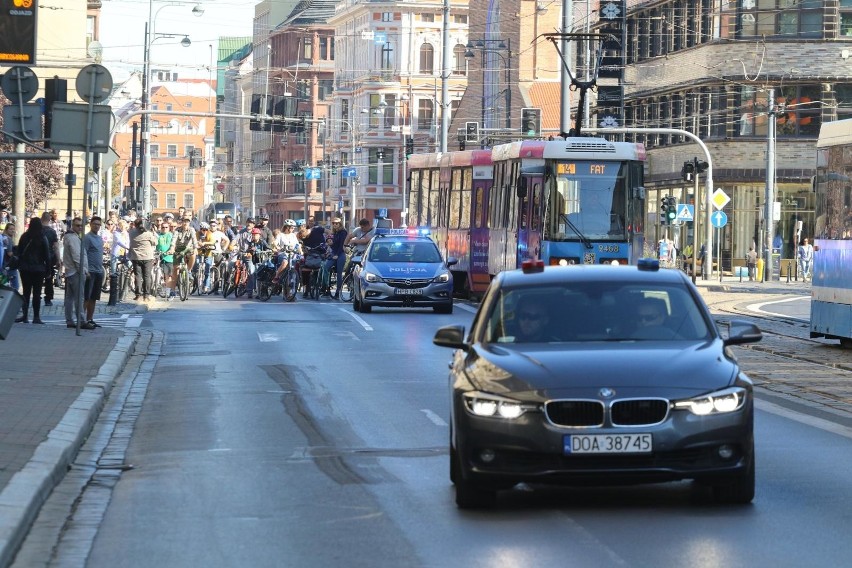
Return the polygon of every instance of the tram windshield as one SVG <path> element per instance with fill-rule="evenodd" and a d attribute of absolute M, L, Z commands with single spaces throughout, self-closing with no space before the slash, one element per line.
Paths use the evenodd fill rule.
<path fill-rule="evenodd" d="M 627 200 L 628 162 L 593 161 L 561 161 L 554 165 L 555 175 L 548 186 L 545 234 L 546 239 L 556 241 L 581 240 L 610 241 L 622 241 L 626 239 Z"/>

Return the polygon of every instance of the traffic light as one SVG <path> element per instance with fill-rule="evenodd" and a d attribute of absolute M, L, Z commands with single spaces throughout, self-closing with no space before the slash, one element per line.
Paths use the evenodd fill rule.
<path fill-rule="evenodd" d="M 539 137 L 541 134 L 541 108 L 522 108 L 521 129 L 522 135 L 530 137 Z"/>
<path fill-rule="evenodd" d="M 660 223 L 663 225 L 667 224 L 668 220 L 668 197 L 661 198 L 660 211 Z"/>
<path fill-rule="evenodd" d="M 677 211 L 677 202 L 675 197 L 671 196 L 666 198 L 668 201 L 668 205 L 666 211 L 667 224 L 672 224 L 676 221 Z"/>
<path fill-rule="evenodd" d="M 694 161 L 695 171 L 696 175 L 704 172 L 708 169 L 709 165 L 707 162 L 701 161 L 700 161 L 696 158 Z"/>
<path fill-rule="evenodd" d="M 468 142 L 479 142 L 479 123 L 474 121 L 469 121 L 465 123 L 465 133 L 464 140 Z"/>
<path fill-rule="evenodd" d="M 44 128 L 45 148 L 50 148 L 50 140 L 52 128 L 53 107 L 53 103 L 58 102 L 67 102 L 67 80 L 55 77 L 54 78 L 45 80 L 45 101 Z"/>
<path fill-rule="evenodd" d="M 694 179 L 695 171 L 695 165 L 693 161 L 685 161 L 681 171 L 682 180 L 687 181 L 691 181 Z"/>
<path fill-rule="evenodd" d="M 412 136 L 406 137 L 405 148 L 405 154 L 407 160 L 410 156 L 414 153 L 414 140 Z"/>

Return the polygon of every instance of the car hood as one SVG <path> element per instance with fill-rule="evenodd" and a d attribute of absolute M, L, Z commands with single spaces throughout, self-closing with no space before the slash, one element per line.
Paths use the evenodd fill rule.
<path fill-rule="evenodd" d="M 424 279 L 430 279 L 435 277 L 445 270 L 442 263 L 415 263 L 393 262 L 370 262 L 366 269 L 370 271 L 376 273 L 383 278 Z"/>
<path fill-rule="evenodd" d="M 546 345 L 476 346 L 468 360 L 467 375 L 474 388 L 496 394 L 527 394 L 521 398 L 544 400 L 572 396 L 595 396 L 602 387 L 613 389 L 621 396 L 657 396 L 675 398 L 704 393 L 730 385 L 736 376 L 739 366 L 724 355 L 722 341 L 717 339 L 703 342 L 656 342 L 646 341 L 624 344 L 599 343 Z"/>

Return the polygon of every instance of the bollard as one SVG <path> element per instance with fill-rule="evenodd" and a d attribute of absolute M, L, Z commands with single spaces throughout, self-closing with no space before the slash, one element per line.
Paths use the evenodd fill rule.
<path fill-rule="evenodd" d="M 110 280 L 110 284 L 108 306 L 115 306 L 117 303 L 118 290 L 117 279 L 118 281 L 117 275 L 112 274 L 109 276 Z"/>

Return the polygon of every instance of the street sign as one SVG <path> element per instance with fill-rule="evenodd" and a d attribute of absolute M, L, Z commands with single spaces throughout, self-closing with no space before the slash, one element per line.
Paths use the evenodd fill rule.
<path fill-rule="evenodd" d="M 378 217 L 383 218 L 387 218 L 388 214 L 387 209 L 385 208 L 381 208 L 380 210 L 379 208 L 379 213 Z"/>
<path fill-rule="evenodd" d="M 722 211 L 715 211 L 711 216 L 711 222 L 713 226 L 718 229 L 722 228 L 727 224 L 728 218 L 726 214 Z"/>
<path fill-rule="evenodd" d="M 677 210 L 676 220 L 679 221 L 691 222 L 694 221 L 694 206 L 687 204 L 679 204 Z"/>
<path fill-rule="evenodd" d="M 730 198 L 721 188 L 717 188 L 714 192 L 711 197 L 712 202 L 716 209 L 721 210 L 730 202 Z"/>
<path fill-rule="evenodd" d="M 306 168 L 304 171 L 306 180 L 317 180 L 321 179 L 321 168 Z"/>
<path fill-rule="evenodd" d="M 355 167 L 346 167 L 341 169 L 341 173 L 342 177 L 347 178 L 352 178 L 357 177 L 357 172 Z"/>

